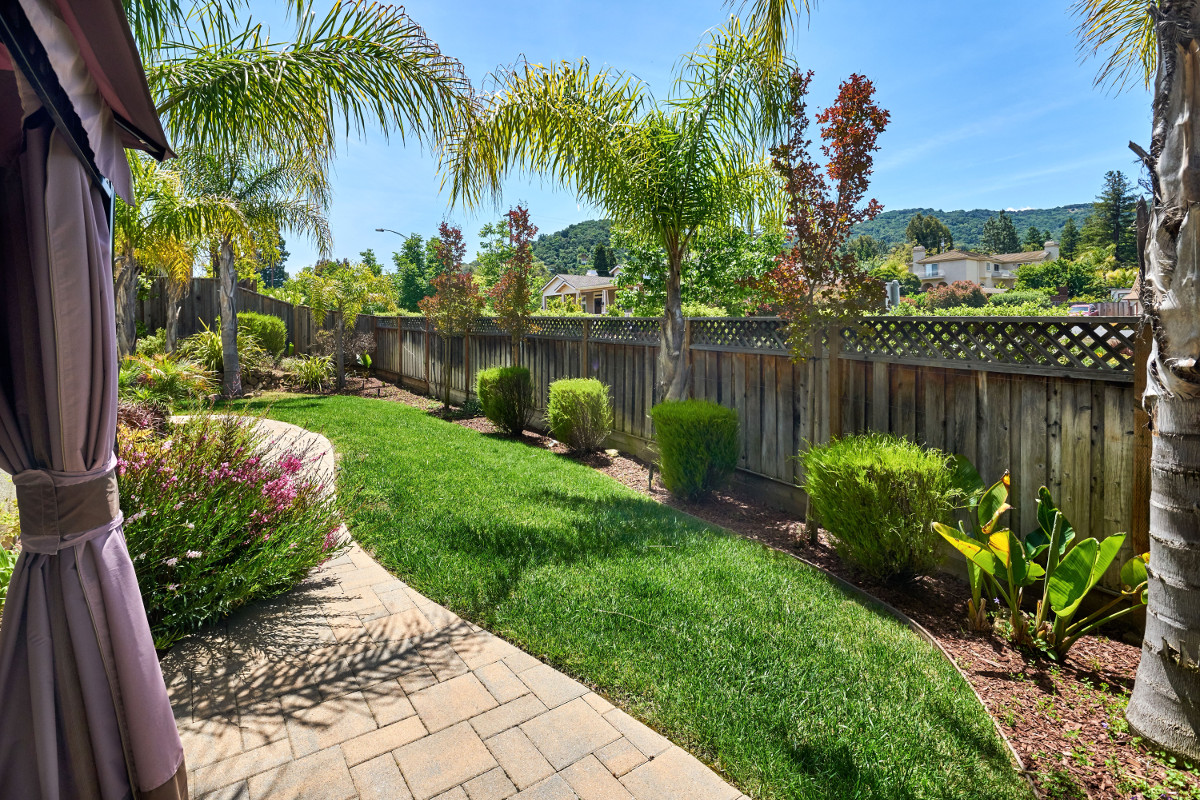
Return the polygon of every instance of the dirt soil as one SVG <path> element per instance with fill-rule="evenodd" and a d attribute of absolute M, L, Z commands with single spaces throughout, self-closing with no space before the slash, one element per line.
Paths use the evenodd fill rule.
<path fill-rule="evenodd" d="M 1042 795 L 1055 800 L 1171 797 L 1200 800 L 1200 770 L 1169 764 L 1161 755 L 1150 752 L 1129 730 L 1123 714 L 1137 669 L 1141 646 L 1099 636 L 1081 638 L 1062 665 L 1037 653 L 1017 649 L 1001 636 L 970 631 L 964 618 L 969 589 L 963 581 L 946 574 L 925 577 L 903 585 L 879 584 L 858 575 L 839 558 L 824 531 L 818 530 L 815 543 L 810 541 L 804 525 L 786 512 L 762 506 L 761 501 L 736 488 L 719 489 L 703 502 L 689 503 L 671 496 L 656 478 L 650 486 L 650 467 L 641 460 L 612 451 L 579 456 L 549 437 L 529 431 L 519 440 L 587 465 L 656 500 L 825 569 L 905 613 L 929 631 L 957 663 L 1020 756 Z M 352 380 L 345 393 L 404 402 L 442 418 L 440 402 L 371 378 L 357 388 Z M 500 435 L 487 419 L 451 408 L 450 420 L 483 434 Z"/>

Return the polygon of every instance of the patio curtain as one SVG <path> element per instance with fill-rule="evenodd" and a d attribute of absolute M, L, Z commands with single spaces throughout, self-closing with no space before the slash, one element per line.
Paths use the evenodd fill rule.
<path fill-rule="evenodd" d="M 117 359 L 108 205 L 109 201 L 18 69 L 0 91 L 7 107 L 19 96 L 20 118 L 2 114 L 3 140 L 15 144 L 0 162 L 0 469 L 13 474 L 20 516 L 22 547 L 0 623 L 0 798 L 62 800 L 187 798 L 183 753 L 122 529 L 116 478 Z M 52 2 L 21 0 L 36 27 L 39 8 L 57 29 L 39 28 L 61 84 L 80 117 L 94 161 L 109 173 L 127 170 L 115 121 Z"/>

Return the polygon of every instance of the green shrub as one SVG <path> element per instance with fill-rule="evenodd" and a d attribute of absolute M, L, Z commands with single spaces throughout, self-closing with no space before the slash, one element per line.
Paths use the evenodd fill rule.
<path fill-rule="evenodd" d="M 590 452 L 600 448 L 612 427 L 613 415 L 607 386 L 595 379 L 561 379 L 550 384 L 547 418 L 552 436 L 577 451 Z"/>
<path fill-rule="evenodd" d="M 312 569 L 340 551 L 341 505 L 352 500 L 332 493 L 333 476 L 314 473 L 309 467 L 317 453 L 302 452 L 269 437 L 248 417 L 199 415 L 164 432 L 118 427 L 118 470 L 125 535 L 157 648 L 164 648 L 204 624 L 219 620 L 254 599 L 276 596 L 296 586 Z"/>
<path fill-rule="evenodd" d="M 127 356 L 121 363 L 118 376 L 118 388 L 120 400 L 153 405 L 169 410 L 183 404 L 201 401 L 217 389 L 217 382 L 212 374 L 202 366 L 185 358 L 173 358 L 165 355 L 149 356 Z"/>
<path fill-rule="evenodd" d="M 137 340 L 135 351 L 137 355 L 146 356 L 152 356 L 166 354 L 166 332 L 165 328 L 159 328 L 154 334 L 141 337 Z"/>
<path fill-rule="evenodd" d="M 667 489 L 676 495 L 688 499 L 696 499 L 714 489 L 736 469 L 739 452 L 739 423 L 736 411 L 708 401 L 684 400 L 663 402 L 651 409 L 659 450 L 661 478 Z"/>
<path fill-rule="evenodd" d="M 281 368 L 292 382 L 300 389 L 311 392 L 321 392 L 332 379 L 333 375 L 333 367 L 332 360 L 327 356 L 303 356 L 284 358 L 281 363 Z"/>
<path fill-rule="evenodd" d="M 988 300 L 988 306 L 1023 306 L 1027 304 L 1034 304 L 1048 309 L 1051 305 L 1048 293 L 1040 290 L 1025 289 L 1023 290 L 1011 290 L 998 294 L 991 295 Z"/>
<path fill-rule="evenodd" d="M 218 376 L 223 375 L 223 352 L 219 317 L 211 329 L 206 324 L 203 330 L 183 340 L 180 346 L 180 354 L 185 358 L 195 362 L 211 373 Z M 246 330 L 239 330 L 237 341 L 240 369 L 244 379 L 268 369 L 270 359 L 255 336 Z"/>
<path fill-rule="evenodd" d="M 283 353 L 287 344 L 287 331 L 285 321 L 277 316 L 252 312 L 238 312 L 238 319 L 239 339 L 244 331 L 252 335 L 263 349 L 273 356 L 277 358 Z"/>
<path fill-rule="evenodd" d="M 935 548 L 938 537 L 930 521 L 949 522 L 956 498 L 948 456 L 938 451 L 925 449 L 899 437 L 879 434 L 845 437 L 810 449 L 802 456 L 806 477 L 804 486 L 818 521 L 830 535 L 840 557 L 871 578 L 882 581 L 901 580 L 928 573 L 936 566 Z"/>
<path fill-rule="evenodd" d="M 477 392 L 484 415 L 502 432 L 511 436 L 520 435 L 528 425 L 533 409 L 532 383 L 529 370 L 523 367 L 499 367 L 480 371 L 477 381 Z"/>

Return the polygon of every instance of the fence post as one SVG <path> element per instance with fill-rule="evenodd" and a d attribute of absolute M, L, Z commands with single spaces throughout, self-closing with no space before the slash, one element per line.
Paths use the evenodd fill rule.
<path fill-rule="evenodd" d="M 687 380 L 689 396 L 695 399 L 695 393 L 693 389 L 692 380 L 691 348 L 692 336 L 692 322 L 691 318 L 685 318 L 684 334 L 680 357 L 680 363 Z"/>
<path fill-rule="evenodd" d="M 464 356 L 464 387 L 465 397 L 469 400 L 471 389 L 471 336 L 469 326 L 467 330 L 464 334 L 463 340 Z"/>
<path fill-rule="evenodd" d="M 841 363 L 840 356 L 842 335 L 840 326 L 835 325 L 829 329 L 827 354 L 828 358 L 828 404 L 829 430 L 831 439 L 842 436 L 841 379 Z"/>
<path fill-rule="evenodd" d="M 430 330 L 431 322 L 427 316 L 424 334 L 424 351 L 425 355 L 424 370 L 424 377 L 427 389 L 432 395 L 434 391 L 431 381 L 431 348 L 432 338 Z"/>
<path fill-rule="evenodd" d="M 590 377 L 589 347 L 590 331 L 590 317 L 584 317 L 582 321 L 582 337 L 580 345 L 580 374 L 582 378 L 586 378 Z"/>
<path fill-rule="evenodd" d="M 1143 324 L 1135 343 L 1134 354 L 1134 427 L 1132 493 L 1132 519 L 1130 523 L 1130 537 L 1134 553 L 1140 554 L 1149 551 L 1149 529 L 1152 435 L 1149 417 L 1142 404 L 1142 396 L 1146 390 L 1147 369 L 1152 343 L 1152 332 L 1150 324 Z"/>

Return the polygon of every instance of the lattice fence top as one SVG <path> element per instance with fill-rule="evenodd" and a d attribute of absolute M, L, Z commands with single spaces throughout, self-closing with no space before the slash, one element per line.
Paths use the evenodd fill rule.
<path fill-rule="evenodd" d="M 785 323 L 777 317 L 750 317 L 746 318 L 690 318 L 691 348 L 698 350 L 717 350 L 787 352 L 786 337 L 784 331 Z"/>
<path fill-rule="evenodd" d="M 398 318 L 394 317 L 378 317 L 375 321 L 375 327 L 382 329 L 398 329 Z"/>
<path fill-rule="evenodd" d="M 488 317 L 478 319 L 472 329 L 472 333 L 482 335 L 506 335 L 504 331 L 499 326 L 495 318 Z"/>
<path fill-rule="evenodd" d="M 629 317 L 595 317 L 590 320 L 589 338 L 595 340 L 636 344 L 656 344 L 660 342 L 661 318 Z"/>
<path fill-rule="evenodd" d="M 401 317 L 400 320 L 401 328 L 404 330 L 425 330 L 427 324 L 425 318 L 421 317 Z"/>
<path fill-rule="evenodd" d="M 1100 373 L 1132 379 L 1137 323 L 1136 319 L 1115 317 L 872 317 L 843 332 L 842 357 L 912 362 L 951 367 L 986 364 L 990 367 L 1045 374 L 1093 377 Z"/>
<path fill-rule="evenodd" d="M 585 317 L 552 317 L 536 316 L 530 318 L 530 327 L 528 335 L 532 337 L 561 339 L 578 341 L 582 340 L 584 333 Z"/>

